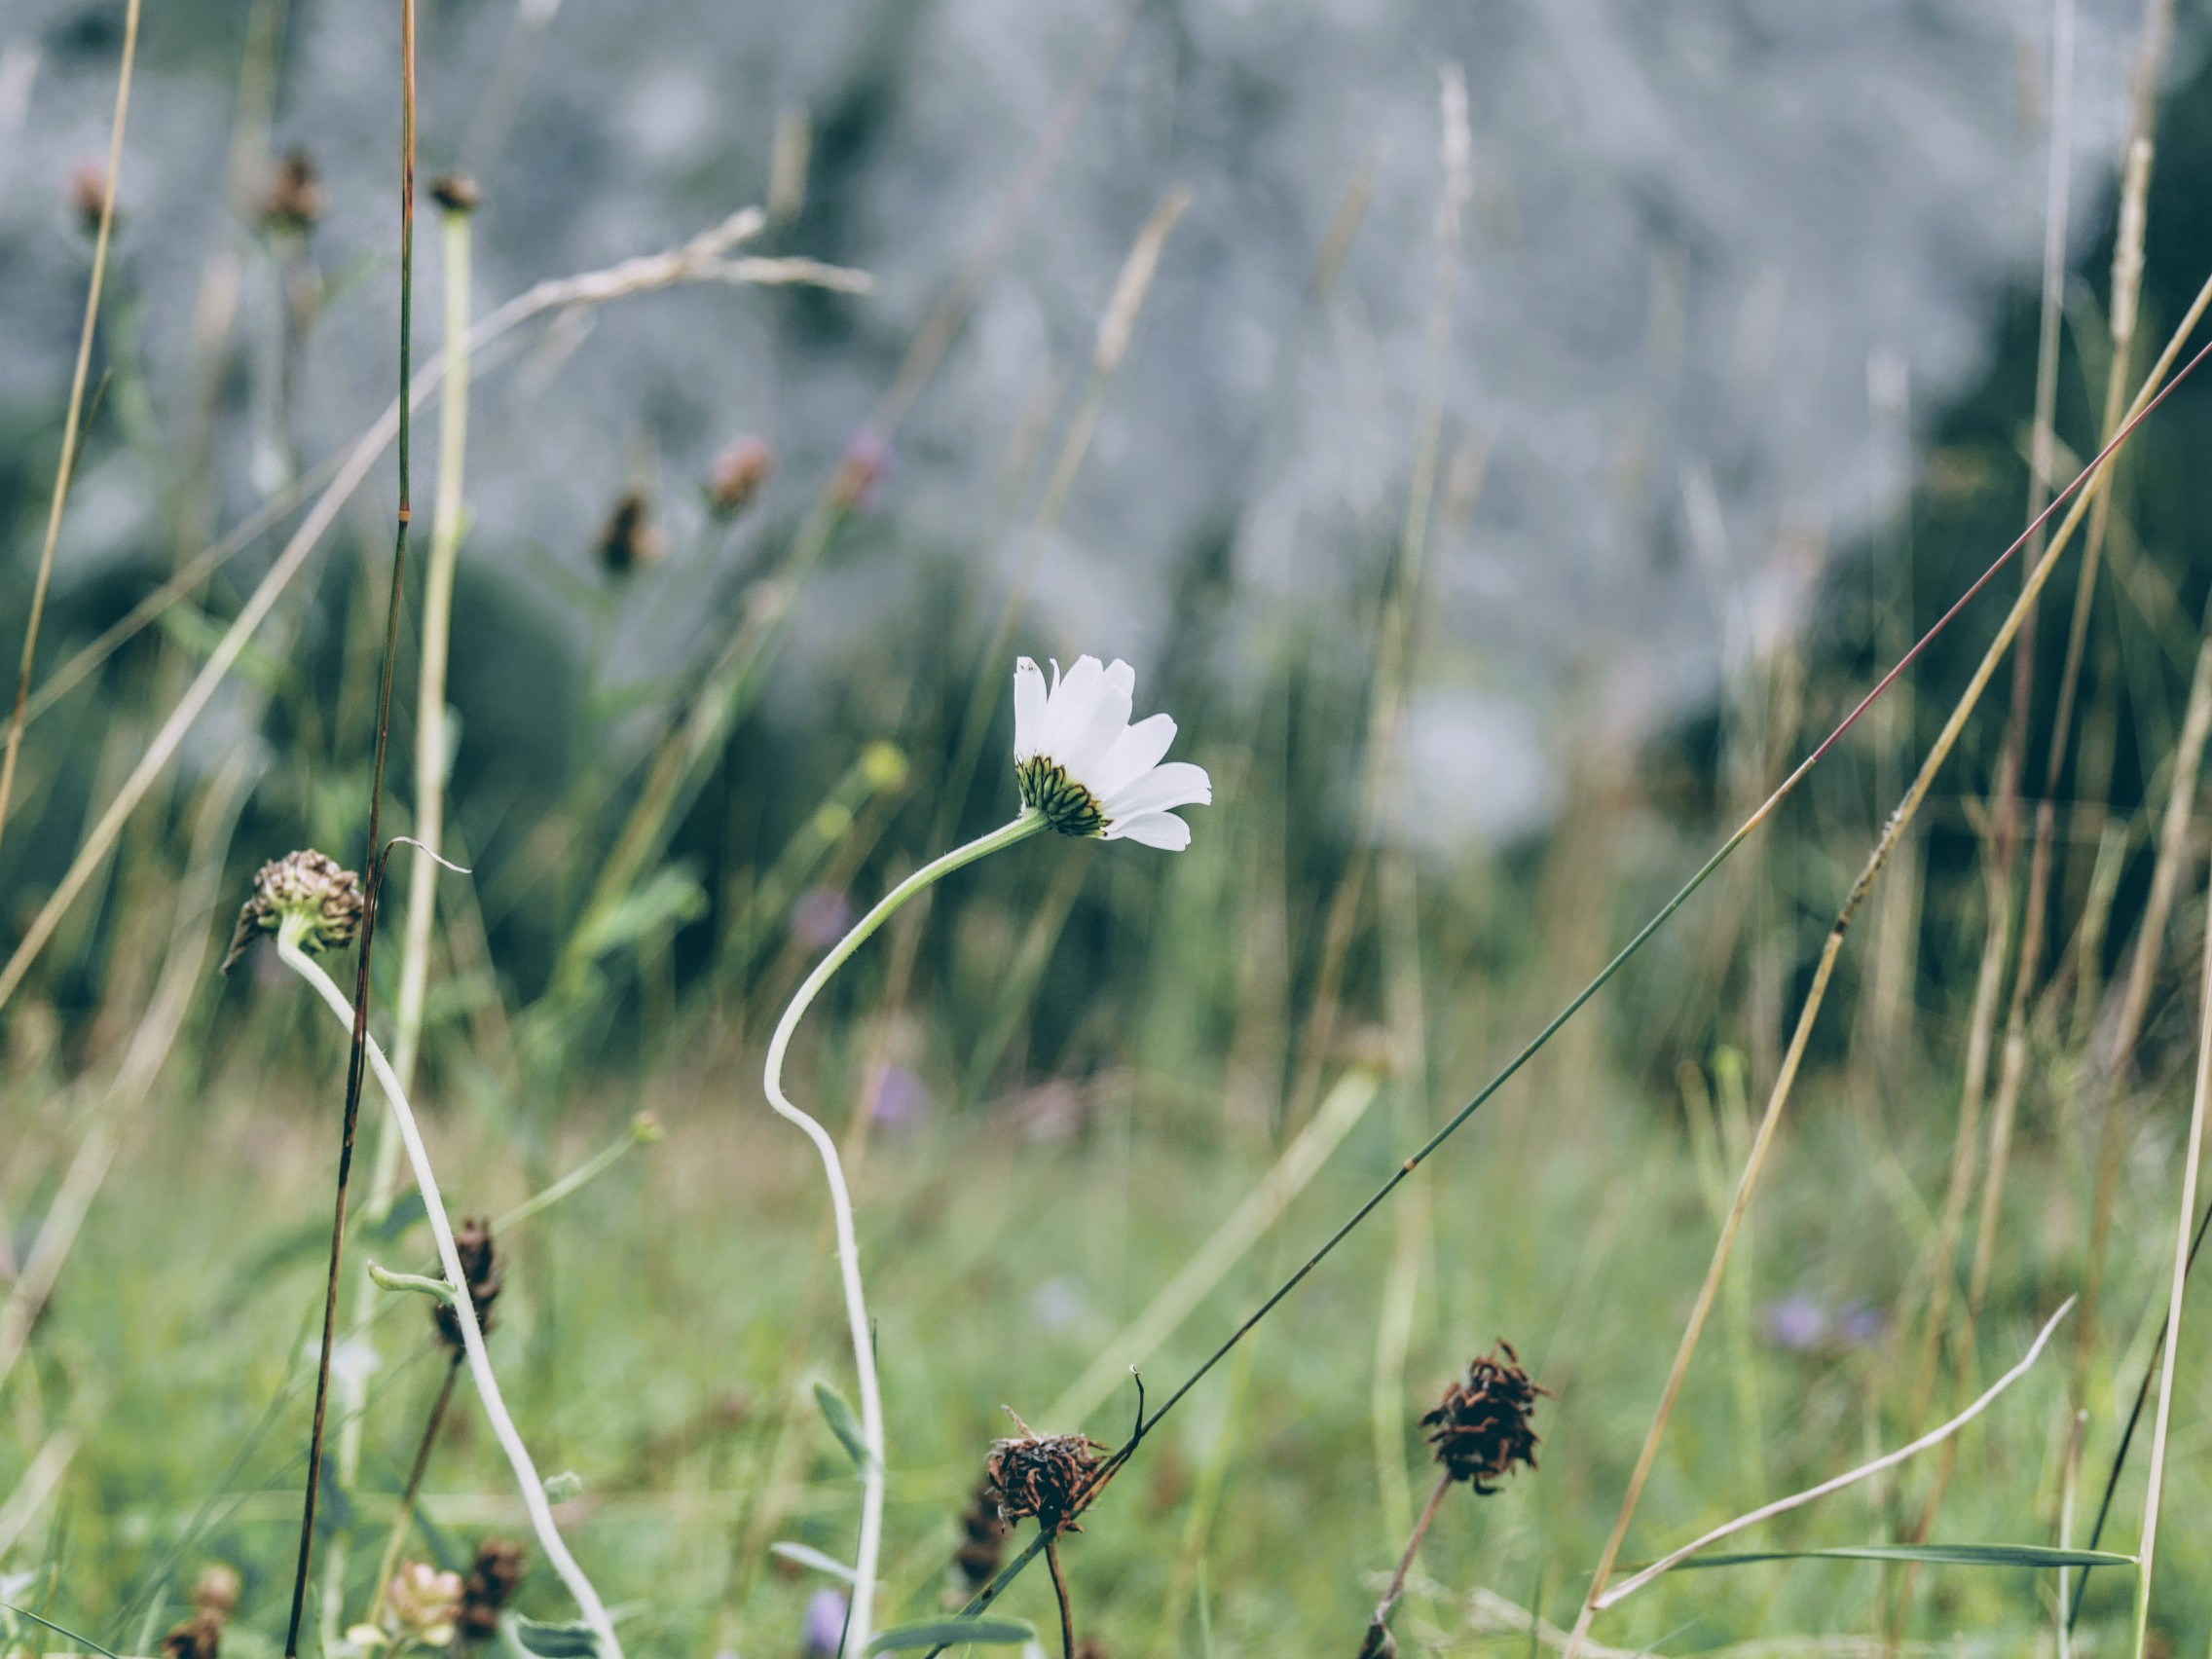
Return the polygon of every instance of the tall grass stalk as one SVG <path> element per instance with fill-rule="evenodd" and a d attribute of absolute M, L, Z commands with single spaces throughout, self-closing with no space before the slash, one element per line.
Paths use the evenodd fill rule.
<path fill-rule="evenodd" d="M 1825 940 L 1751 1149 L 1614 1523 L 1591 1581 L 1567 1655 L 1574 1659 L 1607 1585 L 1727 1267 L 1736 1237 L 1760 1178 L 1852 921 L 1921 804 L 2089 506 L 2100 494 L 2121 440 L 2212 351 L 2212 345 L 2201 348 L 2170 384 L 2164 376 L 2212 295 L 2210 280 L 2137 394 L 2129 418 L 2090 464 L 2046 511 L 2046 518 L 2071 497 L 2071 507 L 1996 634 L 1841 905 Z M 1701 879 L 1749 832 L 1746 827 L 1695 879 Z M 1994 566 L 1959 603 L 1964 604 L 1994 572 Z M 2018 548 L 2038 527 L 2033 525 L 2006 555 Z M 1816 760 L 1835 739 L 1832 735 L 1811 757 Z M 1785 784 L 1786 790 L 1811 762 L 1810 758 Z"/>
<path fill-rule="evenodd" d="M 41 628 L 61 526 L 77 461 L 87 387 L 116 214 L 117 195 L 142 6 L 140 0 L 129 0 L 126 8 L 117 92 L 91 275 L 62 433 L 62 441 L 21 648 L 17 691 L 0 758 L 0 837 L 4 837 L 16 779 Z"/>
<path fill-rule="evenodd" d="M 1019 817 L 925 866 L 888 892 L 815 967 L 787 1007 L 770 1041 L 762 1082 L 771 1109 L 805 1132 L 821 1159 L 832 1204 L 838 1260 L 860 1388 L 862 1427 L 866 1452 L 862 1521 L 844 1645 L 849 1652 L 866 1653 L 870 1637 L 886 1473 L 883 1420 L 873 1338 L 866 1303 L 850 1195 L 835 1141 L 819 1122 L 788 1099 L 782 1085 L 783 1066 L 797 1024 L 835 971 L 905 903 L 948 873 L 1047 829 L 1046 819 L 1028 808 Z"/>
<path fill-rule="evenodd" d="M 310 1578 L 318 1499 L 325 1476 L 323 1458 L 330 1376 L 336 1340 L 351 1170 L 366 1060 L 374 942 L 386 858 L 381 836 L 381 812 L 411 519 L 411 403 L 416 138 L 416 0 L 400 0 L 401 125 L 396 454 L 396 520 L 385 626 L 368 804 L 365 866 L 368 874 L 356 946 L 356 972 L 325 1296 L 293 1593 L 287 1628 L 285 1659 L 296 1659 Z M 333 1590 L 343 1590 L 339 1576 L 333 1575 Z"/>
<path fill-rule="evenodd" d="M 2137 1556 L 2137 1577 L 2132 1648 L 2134 1659 L 2146 1659 L 2150 1610 L 2187 1276 L 2193 1249 L 2192 1235 L 2208 1109 L 2212 1096 L 2212 917 L 2208 917 L 2203 984 L 2199 1010 L 2199 1049 L 2176 1225 L 2175 1245 L 2147 1486 Z"/>
<path fill-rule="evenodd" d="M 539 1475 L 500 1392 L 434 1171 L 406 1094 L 380 1046 L 372 1038 L 366 1045 L 368 1059 L 385 1092 L 423 1198 L 469 1370 L 481 1403 L 514 1474 L 540 1548 L 563 1580 L 597 1639 L 602 1659 L 623 1659 L 623 1651 L 605 1604 L 561 1536 Z M 314 961 L 303 952 L 289 931 L 279 931 L 277 948 L 282 961 L 305 979 L 343 1023 L 352 1025 L 352 1004 Z"/>

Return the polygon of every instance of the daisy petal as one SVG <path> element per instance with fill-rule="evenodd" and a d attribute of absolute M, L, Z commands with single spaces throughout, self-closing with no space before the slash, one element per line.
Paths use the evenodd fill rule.
<path fill-rule="evenodd" d="M 1062 747 L 1053 751 L 1053 757 L 1066 767 L 1071 776 L 1085 783 L 1095 793 L 1103 793 L 1094 777 L 1098 764 L 1126 729 L 1133 700 L 1134 671 L 1124 662 L 1117 660 L 1104 671 L 1103 682 L 1087 720 L 1069 729 Z"/>
<path fill-rule="evenodd" d="M 1116 821 L 1105 833 L 1105 840 L 1124 838 L 1164 850 L 1181 851 L 1191 843 L 1192 831 L 1187 823 L 1170 812 L 1157 811 Z"/>
<path fill-rule="evenodd" d="M 1124 818 L 1147 815 L 1189 804 L 1211 804 L 1210 779 L 1203 768 L 1189 762 L 1178 761 L 1159 765 L 1103 804 L 1109 817 L 1118 823 Z"/>
<path fill-rule="evenodd" d="M 1046 720 L 1040 742 L 1040 751 L 1065 766 L 1070 739 L 1088 720 L 1103 688 L 1104 668 L 1097 658 L 1087 655 L 1079 658 L 1063 678 L 1056 678 L 1050 694 Z"/>
<path fill-rule="evenodd" d="M 1104 799 L 1131 785 L 1160 761 L 1171 745 L 1177 729 L 1174 719 L 1161 712 L 1128 727 L 1094 766 L 1091 787 Z"/>
<path fill-rule="evenodd" d="M 1017 763 L 1029 759 L 1040 752 L 1047 712 L 1049 695 L 1042 672 L 1033 660 L 1023 657 L 1017 660 L 1014 675 L 1014 712 L 1015 716 L 1014 756 Z"/>

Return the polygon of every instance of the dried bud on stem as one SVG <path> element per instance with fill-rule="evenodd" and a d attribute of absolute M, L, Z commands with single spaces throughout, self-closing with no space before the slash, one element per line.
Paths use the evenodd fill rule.
<path fill-rule="evenodd" d="M 465 172 L 454 171 L 438 175 L 429 186 L 430 196 L 445 212 L 461 214 L 472 213 L 480 205 L 481 196 L 477 182 Z"/>
<path fill-rule="evenodd" d="M 163 1650 L 167 1659 L 219 1659 L 221 1636 L 226 1622 L 223 1615 L 210 1609 L 202 1609 L 173 1627 L 163 1640 Z"/>
<path fill-rule="evenodd" d="M 774 472 L 776 461 L 775 450 L 763 437 L 749 433 L 737 438 L 719 455 L 710 473 L 708 492 L 711 506 L 719 516 L 733 516 L 750 504 Z"/>
<path fill-rule="evenodd" d="M 986 1463 L 987 1492 L 996 1501 L 1001 1519 L 1010 1524 L 1034 1517 L 1049 1534 L 1082 1530 L 1074 1519 L 1100 1470 L 1103 1446 L 1081 1435 L 1040 1436 L 1026 1431 L 1021 1437 L 995 1441 Z"/>
<path fill-rule="evenodd" d="M 88 238 L 97 238 L 106 199 L 107 173 L 103 164 L 88 159 L 77 164 L 69 172 L 64 189 L 65 201 L 82 234 Z"/>
<path fill-rule="evenodd" d="M 494 1307 L 503 1287 L 504 1265 L 492 1236 L 489 1223 L 481 1218 L 468 1218 L 455 1231 L 455 1246 L 467 1280 L 467 1286 L 480 1328 L 488 1335 L 494 1324 Z M 456 1357 L 464 1351 L 461 1324 L 451 1305 L 441 1300 L 432 1307 L 433 1317 L 441 1341 Z"/>
<path fill-rule="evenodd" d="M 1454 1381 L 1438 1406 L 1420 1419 L 1435 1457 L 1453 1481 L 1470 1483 L 1476 1493 L 1488 1495 L 1495 1489 L 1490 1483 L 1506 1477 L 1517 1463 L 1536 1468 L 1535 1448 L 1540 1442 L 1530 1421 L 1537 1399 L 1550 1393 L 1529 1378 L 1511 1346 L 1500 1339 L 1492 1355 L 1473 1360 L 1464 1381 Z"/>
<path fill-rule="evenodd" d="M 323 217 L 328 201 L 311 154 L 304 147 L 294 146 L 281 160 L 261 203 L 261 220 L 265 229 L 305 235 Z"/>
<path fill-rule="evenodd" d="M 1012 1530 L 1000 1511 L 1000 1494 L 987 1477 L 977 1488 L 970 1503 L 959 1517 L 962 1538 L 953 1558 L 953 1589 L 959 1602 L 965 1603 L 995 1577 L 1003 1564 L 1005 1541 Z"/>
<path fill-rule="evenodd" d="M 509 1540 L 494 1538 L 481 1542 L 473 1566 L 463 1585 L 461 1603 L 455 1617 L 458 1640 L 465 1644 L 488 1641 L 498 1633 L 499 1617 L 526 1573 L 526 1553 L 521 1545 Z"/>
<path fill-rule="evenodd" d="M 654 519 L 650 500 L 645 490 L 632 488 L 619 497 L 594 542 L 594 553 L 605 570 L 617 576 L 629 575 L 659 562 L 665 548 Z"/>
<path fill-rule="evenodd" d="M 226 973 L 240 959 L 254 933 L 275 933 L 287 926 L 297 929 L 298 945 L 311 955 L 350 945 L 359 931 L 365 902 L 358 876 L 312 848 L 264 865 L 257 874 L 253 893 L 241 909 L 234 936 L 220 971 Z"/>

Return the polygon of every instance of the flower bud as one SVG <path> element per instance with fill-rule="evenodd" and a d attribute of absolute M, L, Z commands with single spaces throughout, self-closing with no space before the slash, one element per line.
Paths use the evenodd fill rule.
<path fill-rule="evenodd" d="M 227 973 L 242 955 L 253 935 L 292 929 L 299 947 L 313 955 L 351 944 L 359 930 L 366 902 L 357 875 L 317 851 L 307 848 L 264 865 L 256 875 L 254 891 L 243 906 L 220 972 Z"/>

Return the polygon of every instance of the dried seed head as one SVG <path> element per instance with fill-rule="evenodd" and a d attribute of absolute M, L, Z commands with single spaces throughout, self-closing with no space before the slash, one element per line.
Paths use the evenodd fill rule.
<path fill-rule="evenodd" d="M 293 926 L 301 948 L 315 954 L 350 944 L 359 930 L 365 903 L 358 876 L 317 851 L 302 850 L 264 865 L 256 875 L 254 891 L 241 909 L 234 936 L 220 971 L 227 973 L 240 959 L 254 934 Z"/>
<path fill-rule="evenodd" d="M 498 1632 L 498 1618 L 523 1578 L 526 1568 L 526 1553 L 521 1545 L 509 1540 L 493 1538 L 482 1541 L 464 1585 L 455 1622 L 459 1640 L 465 1643 L 487 1641 Z"/>
<path fill-rule="evenodd" d="M 1537 1399 L 1550 1393 L 1527 1377 L 1512 1346 L 1500 1339 L 1491 1356 L 1474 1359 L 1464 1380 L 1453 1382 L 1438 1407 L 1420 1418 L 1435 1457 L 1453 1480 L 1468 1482 L 1478 1493 L 1488 1494 L 1495 1489 L 1490 1484 L 1509 1474 L 1517 1463 L 1536 1468 L 1535 1448 L 1540 1443 L 1530 1422 Z"/>
<path fill-rule="evenodd" d="M 242 1586 L 240 1573 L 228 1565 L 217 1563 L 203 1568 L 196 1582 L 190 1599 L 196 1609 L 216 1614 L 226 1620 L 235 1613 L 240 1598 Z"/>
<path fill-rule="evenodd" d="M 493 1238 L 489 1223 L 481 1218 L 466 1218 L 455 1232 L 455 1243 L 480 1327 L 488 1335 L 494 1324 L 494 1306 L 503 1287 L 504 1264 Z M 462 1329 L 453 1307 L 442 1301 L 433 1304 L 433 1316 L 441 1342 L 457 1356 L 463 1351 Z"/>
<path fill-rule="evenodd" d="M 961 1541 L 953 1559 L 953 1588 L 959 1601 L 964 1603 L 995 1577 L 1003 1563 L 1005 1541 L 1012 1530 L 1000 1513 L 1000 1496 L 988 1477 L 977 1489 L 967 1508 L 960 1515 Z"/>
<path fill-rule="evenodd" d="M 731 516 L 748 506 L 774 472 L 776 453 L 767 440 L 751 432 L 735 439 L 717 458 L 710 475 L 708 493 L 712 507 L 719 515 Z"/>
<path fill-rule="evenodd" d="M 1081 1435 L 1046 1436 L 1026 1435 L 995 1442 L 986 1462 L 986 1481 L 1002 1519 L 1010 1524 L 1036 1517 L 1041 1529 L 1054 1533 L 1081 1530 L 1073 1519 L 1102 1465 L 1098 1454 L 1108 1449 Z"/>
<path fill-rule="evenodd" d="M 269 230 L 305 234 L 323 217 L 327 201 L 317 169 L 309 151 L 297 145 L 282 158 L 263 199 L 261 212 L 262 225 Z"/>
<path fill-rule="evenodd" d="M 387 1598 L 387 1617 L 395 1635 L 425 1646 L 445 1646 L 455 1639 L 457 1617 L 463 1593 L 461 1575 L 449 1570 L 441 1571 L 425 1563 L 402 1562 L 390 1584 Z"/>
<path fill-rule="evenodd" d="M 476 181 L 465 172 L 452 171 L 436 176 L 429 186 L 430 195 L 441 208 L 450 213 L 465 214 L 473 212 L 480 205 L 481 194 Z"/>
<path fill-rule="evenodd" d="M 628 575 L 658 562 L 665 548 L 654 519 L 651 502 L 645 490 L 632 488 L 619 498 L 600 532 L 594 545 L 595 554 L 604 569 L 617 576 Z"/>
<path fill-rule="evenodd" d="M 168 1659 L 219 1659 L 221 1637 L 225 1622 L 222 1614 L 203 1608 L 172 1628 L 164 1639 L 163 1650 Z"/>

